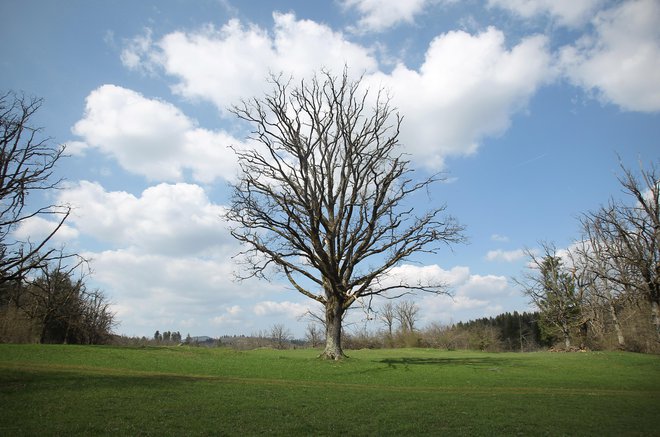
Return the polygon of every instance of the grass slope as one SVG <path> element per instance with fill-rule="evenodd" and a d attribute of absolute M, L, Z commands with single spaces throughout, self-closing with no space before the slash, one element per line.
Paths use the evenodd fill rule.
<path fill-rule="evenodd" d="M 410 349 L 352 351 L 350 359 L 337 363 L 317 360 L 318 350 L 279 351 L 267 350 L 240 352 L 230 350 L 179 347 L 138 349 L 109 347 L 22 345 L 0 345 L 0 435 L 249 435 L 260 434 L 287 435 L 325 435 L 338 434 L 363 435 L 659 435 L 657 408 L 660 400 L 660 356 L 615 353 L 550 354 L 497 354 Z"/>

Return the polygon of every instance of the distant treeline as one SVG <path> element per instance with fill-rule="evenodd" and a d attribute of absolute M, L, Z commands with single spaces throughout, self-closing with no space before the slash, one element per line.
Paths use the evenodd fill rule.
<path fill-rule="evenodd" d="M 345 349 L 416 347 L 427 347 L 451 350 L 516 351 L 534 351 L 552 346 L 556 339 L 544 335 L 538 323 L 540 315 L 538 312 L 507 312 L 494 317 L 484 318 L 448 325 L 433 324 L 420 330 L 414 326 L 416 321 L 414 317 L 408 319 L 410 325 L 392 323 L 392 330 L 386 322 L 386 329 L 371 331 L 364 329 L 350 330 L 344 333 Z M 283 324 L 275 324 L 272 328 L 247 335 L 222 336 L 215 338 L 205 336 L 192 338 L 189 334 L 182 341 L 179 332 L 157 331 L 152 338 L 115 337 L 114 342 L 119 344 L 139 346 L 152 345 L 172 345 L 179 344 L 195 346 L 220 347 L 229 347 L 242 350 L 269 347 L 280 349 L 312 347 L 320 347 L 323 343 L 322 327 L 310 322 L 303 339 L 295 339 Z M 391 308 L 395 310 L 407 309 L 413 315 L 417 314 L 416 305 L 408 301 L 403 301 Z"/>
<path fill-rule="evenodd" d="M 519 313 L 515 310 L 513 313 L 507 312 L 493 317 L 483 318 L 455 324 L 455 329 L 459 331 L 475 331 L 493 329 L 497 337 L 497 341 L 501 349 L 509 351 L 523 351 L 527 349 L 552 346 L 553 339 L 543 335 L 541 328 L 538 322 L 541 315 L 537 312 L 527 312 Z"/>
<path fill-rule="evenodd" d="M 435 323 L 420 329 L 410 329 L 400 324 L 391 330 L 386 322 L 386 329 L 375 332 L 370 332 L 365 329 L 347 333 L 345 337 L 348 349 L 373 348 L 388 347 L 392 348 L 403 347 L 426 347 L 450 350 L 515 351 L 533 351 L 550 347 L 556 339 L 545 336 L 539 322 L 540 313 L 536 312 L 507 312 L 493 317 L 488 317 L 447 325 Z M 412 308 L 417 307 L 413 304 Z"/>

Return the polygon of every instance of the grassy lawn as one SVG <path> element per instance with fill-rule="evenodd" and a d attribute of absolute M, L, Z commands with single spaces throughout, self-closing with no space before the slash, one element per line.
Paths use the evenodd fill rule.
<path fill-rule="evenodd" d="M 569 435 L 660 435 L 660 357 L 626 353 L 531 354 L 462 352 L 410 349 L 349 351 L 350 358 L 340 363 L 317 360 L 317 350 L 261 350 L 242 352 L 230 350 L 180 347 L 142 348 L 25 345 L 0 345 L 0 436 L 35 435 L 333 435 Z"/>

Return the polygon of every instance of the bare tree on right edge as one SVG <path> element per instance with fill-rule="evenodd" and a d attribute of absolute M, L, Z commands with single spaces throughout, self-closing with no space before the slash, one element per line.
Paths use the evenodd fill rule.
<path fill-rule="evenodd" d="M 62 255 L 58 250 L 45 248 L 47 244 L 64 223 L 70 212 L 70 207 L 61 205 L 51 205 L 35 207 L 28 201 L 29 194 L 56 189 L 61 181 L 52 179 L 54 167 L 63 154 L 65 147 L 52 145 L 49 138 L 40 138 L 41 130 L 32 126 L 31 120 L 42 104 L 42 100 L 28 97 L 11 92 L 0 95 L 0 284 L 14 280 L 20 280 L 28 271 L 41 268 Z M 21 242 L 15 238 L 15 231 L 24 223 L 33 218 L 53 218 L 53 228 L 49 234 L 36 240 L 27 239 Z"/>
<path fill-rule="evenodd" d="M 605 206 L 583 217 L 583 227 L 591 237 L 599 243 L 597 251 L 593 250 L 591 255 L 599 258 L 592 263 L 594 273 L 601 279 L 633 291 L 651 305 L 651 314 L 656 333 L 656 341 L 660 342 L 660 170 L 656 164 L 652 164 L 648 169 L 641 168 L 639 177 L 635 176 L 632 171 L 621 165 L 623 173 L 619 180 L 624 192 L 631 199 L 628 203 L 612 200 Z"/>

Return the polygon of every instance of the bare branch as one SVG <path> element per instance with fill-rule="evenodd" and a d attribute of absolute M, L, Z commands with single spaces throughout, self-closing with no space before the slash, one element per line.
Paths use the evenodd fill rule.
<path fill-rule="evenodd" d="M 417 253 L 435 253 L 443 246 L 464 241 L 463 227 L 445 213 L 444 204 L 419 215 L 407 202 L 413 194 L 425 190 L 440 178 L 438 174 L 419 181 L 415 179 L 409 163 L 398 149 L 398 137 L 402 119 L 391 106 L 389 96 L 382 90 L 373 95 L 363 89 L 361 81 L 350 81 L 346 70 L 340 78 L 324 71 L 310 79 L 295 85 L 279 76 L 271 76 L 273 91 L 263 98 L 246 100 L 231 109 L 234 115 L 254 126 L 250 138 L 258 143 L 258 148 L 235 150 L 241 171 L 240 179 L 233 187 L 232 205 L 226 216 L 233 224 L 232 235 L 244 245 L 243 257 L 247 264 L 247 276 L 264 276 L 268 267 L 283 272 L 296 291 L 325 305 L 327 318 L 341 320 L 342 314 L 359 298 L 383 293 L 395 287 L 378 285 L 389 270 Z M 437 284 L 401 283 L 396 287 L 405 291 L 441 291 Z"/>
<path fill-rule="evenodd" d="M 63 225 L 70 212 L 70 208 L 66 206 L 51 205 L 30 210 L 26 207 L 29 194 L 40 191 L 56 189 L 62 180 L 53 180 L 53 171 L 56 164 L 63 155 L 64 147 L 51 146 L 50 139 L 40 139 L 41 129 L 31 126 L 30 121 L 42 104 L 41 100 L 27 97 L 9 92 L 0 96 L 0 282 L 19 279 L 28 271 L 42 267 L 57 258 L 59 252 L 52 250 L 46 250 L 46 245 Z M 18 241 L 14 236 L 19 226 L 30 218 L 56 216 L 53 232 L 37 241 Z"/>

